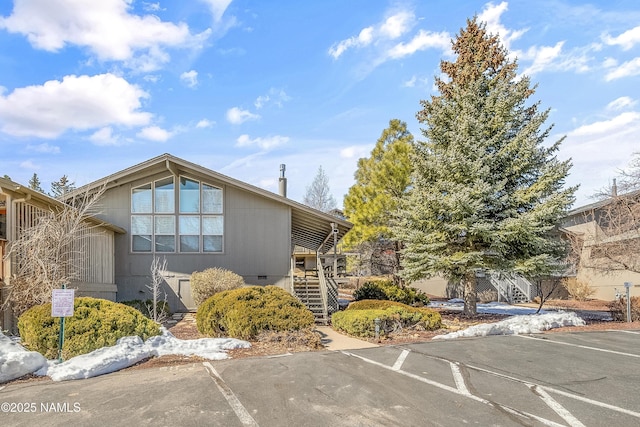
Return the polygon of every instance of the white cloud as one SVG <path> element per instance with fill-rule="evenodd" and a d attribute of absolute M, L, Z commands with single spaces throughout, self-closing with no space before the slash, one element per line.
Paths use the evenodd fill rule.
<path fill-rule="evenodd" d="M 232 0 L 200 0 L 208 5 L 212 13 L 215 22 L 219 22 L 222 18 L 227 8 L 231 4 Z"/>
<path fill-rule="evenodd" d="M 522 36 L 528 29 L 518 30 L 518 31 L 507 29 L 500 21 L 501 15 L 508 10 L 508 3 L 504 1 L 497 5 L 490 2 L 486 5 L 484 10 L 478 16 L 478 20 L 486 23 L 486 29 L 489 34 L 496 35 L 500 37 L 501 42 L 507 50 L 510 50 L 510 46 L 511 42 L 516 40 Z"/>
<path fill-rule="evenodd" d="M 226 116 L 227 121 L 233 124 L 241 124 L 249 120 L 257 120 L 261 118 L 261 115 L 254 114 L 247 110 L 243 110 L 237 107 L 233 107 L 227 111 Z"/>
<path fill-rule="evenodd" d="M 380 29 L 380 33 L 386 36 L 391 39 L 395 39 L 401 36 L 409 30 L 413 26 L 414 16 L 412 13 L 406 11 L 402 11 L 398 13 L 387 18 L 385 22 L 381 25 Z"/>
<path fill-rule="evenodd" d="M 340 149 L 339 154 L 340 158 L 349 159 L 357 159 L 367 157 L 370 153 L 373 146 L 368 144 L 366 145 L 361 145 L 351 146 Z"/>
<path fill-rule="evenodd" d="M 608 68 L 612 68 L 618 65 L 618 61 L 614 58 L 607 57 L 603 62 L 603 67 Z"/>
<path fill-rule="evenodd" d="M 161 128 L 157 126 L 152 126 L 146 127 L 135 135 L 140 138 L 158 142 L 164 142 L 173 136 L 173 133 Z"/>
<path fill-rule="evenodd" d="M 100 129 L 91 135 L 89 138 L 90 141 L 97 145 L 105 146 L 110 145 L 120 145 L 120 139 L 116 136 L 113 135 L 113 129 L 108 126 Z"/>
<path fill-rule="evenodd" d="M 43 144 L 35 145 L 28 145 L 26 150 L 33 151 L 40 153 L 59 154 L 60 152 L 60 148 L 59 146 L 51 145 L 47 143 L 41 143 Z"/>
<path fill-rule="evenodd" d="M 362 29 L 358 36 L 354 36 L 336 43 L 329 48 L 328 52 L 334 59 L 338 59 L 346 50 L 352 47 L 361 47 L 366 46 L 371 43 L 372 39 L 373 27 L 369 27 Z"/>
<path fill-rule="evenodd" d="M 73 1 L 59 0 L 15 0 L 11 16 L 0 18 L 0 28 L 4 28 L 10 32 L 24 34 L 34 48 L 55 52 L 61 50 L 68 44 L 86 47 L 101 60 L 114 61 L 123 61 L 129 67 L 147 71 L 158 69 L 170 59 L 164 48 L 169 47 L 199 47 L 205 39 L 209 37 L 211 30 L 193 36 L 185 23 L 176 24 L 162 21 L 155 15 L 138 16 L 130 13 L 132 0 L 77 0 Z"/>
<path fill-rule="evenodd" d="M 608 34 L 604 34 L 602 38 L 605 43 L 609 45 L 616 45 L 621 46 L 623 50 L 629 50 L 635 46 L 636 44 L 640 43 L 640 26 L 638 26 L 629 30 L 628 30 L 616 37 L 613 37 Z"/>
<path fill-rule="evenodd" d="M 156 83 L 161 80 L 161 76 L 160 75 L 156 75 L 148 74 L 150 75 L 145 75 L 143 78 L 144 80 L 152 83 Z"/>
<path fill-rule="evenodd" d="M 258 96 L 253 105 L 258 109 L 262 108 L 269 104 L 273 104 L 279 107 L 282 107 L 284 102 L 291 100 L 291 97 L 287 95 L 285 91 L 281 89 L 271 88 L 267 94 Z"/>
<path fill-rule="evenodd" d="M 238 136 L 236 146 L 240 147 L 257 146 L 263 150 L 268 150 L 287 143 L 289 141 L 289 137 L 277 135 L 264 138 L 260 137 L 252 139 L 246 134 Z"/>
<path fill-rule="evenodd" d="M 425 50 L 429 48 L 436 48 L 445 51 L 449 50 L 451 46 L 451 36 L 446 32 L 437 33 L 423 30 L 420 30 L 416 36 L 414 36 L 412 40 L 407 43 L 399 43 L 389 50 L 388 53 L 389 57 L 396 59 L 411 55 L 418 51 Z"/>
<path fill-rule="evenodd" d="M 636 112 L 625 112 L 609 120 L 605 120 L 582 126 L 570 132 L 567 136 L 590 136 L 606 134 L 610 134 L 613 132 L 619 132 L 632 125 L 636 127 L 640 126 L 640 113 Z"/>
<path fill-rule="evenodd" d="M 197 86 L 198 82 L 198 72 L 194 70 L 191 70 L 187 72 L 183 72 L 180 76 L 180 78 L 187 86 L 191 88 L 195 88 Z"/>
<path fill-rule="evenodd" d="M 196 128 L 200 128 L 199 129 L 212 127 L 215 123 L 207 119 L 202 119 L 196 124 Z"/>
<path fill-rule="evenodd" d="M 161 9 L 159 1 L 158 3 L 154 3 L 144 2 L 143 3 L 144 10 L 149 11 L 154 11 L 167 10 L 165 9 Z"/>
<path fill-rule="evenodd" d="M 30 160 L 27 160 L 20 163 L 20 167 L 24 169 L 33 170 L 39 170 L 41 167 Z"/>
<path fill-rule="evenodd" d="M 621 78 L 633 76 L 640 75 L 640 57 L 637 57 L 620 65 L 608 72 L 605 76 L 605 80 L 609 81 Z"/>
<path fill-rule="evenodd" d="M 628 107 L 632 107 L 636 105 L 637 101 L 627 96 L 623 96 L 618 98 L 615 100 L 609 103 L 606 107 L 607 110 L 620 110 L 624 109 Z"/>
<path fill-rule="evenodd" d="M 85 130 L 109 125 L 140 126 L 148 124 L 152 117 L 150 113 L 140 111 L 142 98 L 149 96 L 143 90 L 120 77 L 109 73 L 93 76 L 65 76 L 62 81 L 54 80 L 49 81 L 40 86 L 30 86 L 16 89 L 6 96 L 0 94 L 0 130 L 14 136 L 33 136 L 43 138 L 54 138 L 68 130 Z"/>
<path fill-rule="evenodd" d="M 522 57 L 522 59 L 532 59 L 532 64 L 523 71 L 523 74 L 530 76 L 549 68 L 550 66 L 561 54 L 564 41 L 560 41 L 554 46 L 544 46 L 540 47 L 536 46 L 531 47 Z"/>

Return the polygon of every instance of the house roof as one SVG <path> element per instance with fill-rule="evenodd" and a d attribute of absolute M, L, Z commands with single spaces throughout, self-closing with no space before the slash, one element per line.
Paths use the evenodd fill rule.
<path fill-rule="evenodd" d="M 230 186 L 241 189 L 266 198 L 289 206 L 291 210 L 292 244 L 324 253 L 332 249 L 334 245 L 333 233 L 331 223 L 335 224 L 338 241 L 352 228 L 352 224 L 345 220 L 324 212 L 312 208 L 277 194 L 238 180 L 166 153 L 125 169 L 72 191 L 65 197 L 72 197 L 78 194 L 106 185 L 107 189 L 127 183 L 139 178 L 139 173 L 143 172 L 150 174 L 168 170 L 177 177 L 182 173 L 194 173 L 207 175 L 218 181 Z"/>
<path fill-rule="evenodd" d="M 61 208 L 69 206 L 59 200 L 51 197 L 45 194 L 13 181 L 9 179 L 0 177 L 0 194 L 10 194 L 14 198 L 24 199 L 36 205 L 39 205 L 45 208 L 52 207 Z M 122 228 L 102 220 L 95 217 L 89 217 L 87 220 L 91 223 L 117 233 L 123 234 L 127 232 Z"/>
<path fill-rule="evenodd" d="M 583 214 L 603 207 L 608 205 L 614 201 L 615 197 L 607 197 L 608 198 L 589 204 L 577 208 L 572 210 L 567 213 L 567 218 L 578 214 Z M 617 197 L 635 197 L 640 196 L 640 190 L 636 190 L 627 193 L 618 195 Z"/>

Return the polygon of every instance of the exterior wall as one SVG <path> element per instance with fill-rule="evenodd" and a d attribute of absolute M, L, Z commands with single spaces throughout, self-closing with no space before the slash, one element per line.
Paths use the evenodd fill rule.
<path fill-rule="evenodd" d="M 289 207 L 241 189 L 224 185 L 206 176 L 184 175 L 223 189 L 224 238 L 223 253 L 157 253 L 158 258 L 167 260 L 167 272 L 164 277 L 163 292 L 167 294 L 167 301 L 173 311 L 183 311 L 196 309 L 191 299 L 189 278 L 192 273 L 212 267 L 226 268 L 242 276 L 247 284 L 260 285 L 272 284 L 284 287 L 289 280 L 291 257 L 291 227 Z M 133 188 L 171 175 L 166 171 L 121 186 L 109 189 L 102 199 L 102 218 L 126 230 L 127 234 L 115 236 L 115 280 L 118 286 L 117 300 L 122 301 L 138 299 L 143 300 L 151 298 L 151 292 L 147 287 L 150 283 L 150 267 L 155 255 L 150 253 L 132 253 L 131 248 L 131 192 Z"/>

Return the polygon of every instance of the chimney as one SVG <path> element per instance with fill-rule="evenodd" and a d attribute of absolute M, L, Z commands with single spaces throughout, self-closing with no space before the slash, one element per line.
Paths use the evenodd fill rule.
<path fill-rule="evenodd" d="M 284 164 L 280 164 L 280 168 L 279 187 L 279 192 L 280 196 L 285 197 L 286 197 L 287 187 L 287 180 L 285 177 L 285 173 L 286 165 Z"/>
<path fill-rule="evenodd" d="M 613 182 L 611 189 L 611 195 L 612 197 L 616 197 L 618 195 L 617 192 L 617 185 L 616 180 L 614 177 Z"/>

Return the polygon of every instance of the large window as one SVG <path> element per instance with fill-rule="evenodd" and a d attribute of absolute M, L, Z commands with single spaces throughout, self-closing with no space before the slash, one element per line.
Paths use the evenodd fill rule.
<path fill-rule="evenodd" d="M 177 188 L 174 184 L 174 177 L 169 177 L 133 188 L 131 196 L 131 247 L 133 252 L 146 252 L 167 253 L 178 252 L 183 253 L 222 252 L 223 248 L 224 223 L 223 216 L 223 196 L 222 189 L 193 179 L 181 176 Z"/>

